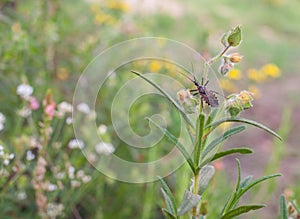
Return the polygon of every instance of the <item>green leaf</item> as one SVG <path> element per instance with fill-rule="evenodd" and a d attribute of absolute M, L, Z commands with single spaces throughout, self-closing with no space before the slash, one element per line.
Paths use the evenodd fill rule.
<path fill-rule="evenodd" d="M 177 217 L 177 209 L 175 199 L 170 189 L 165 181 L 160 177 L 158 177 L 162 185 L 162 190 L 168 209 L 169 213 L 170 212 Z"/>
<path fill-rule="evenodd" d="M 162 211 L 166 219 L 175 219 L 178 217 L 175 216 L 166 209 L 164 208 L 162 208 Z"/>
<path fill-rule="evenodd" d="M 246 187 L 250 184 L 253 177 L 254 176 L 249 175 L 251 176 L 248 176 L 241 180 L 240 187 L 240 189 L 242 189 Z"/>
<path fill-rule="evenodd" d="M 241 36 L 241 30 L 240 26 L 238 26 L 232 30 L 227 39 L 227 41 L 229 45 L 234 47 L 239 45 L 241 41 L 242 37 Z"/>
<path fill-rule="evenodd" d="M 210 157 L 206 158 L 209 153 L 217 146 L 225 140 L 231 136 L 241 132 L 245 130 L 245 126 L 239 126 L 230 129 L 223 133 L 224 134 L 220 136 L 213 140 L 204 150 L 202 154 L 202 160 L 201 158 L 200 168 L 204 166 L 206 164 L 211 160 Z"/>
<path fill-rule="evenodd" d="M 199 188 L 199 194 L 202 195 L 206 189 L 209 183 L 215 172 L 215 170 L 213 166 L 211 165 L 207 165 L 202 168 L 201 168 L 199 176 L 199 184 L 198 182 Z"/>
<path fill-rule="evenodd" d="M 229 155 L 236 153 L 245 154 L 249 154 L 253 153 L 253 150 L 249 148 L 231 148 L 231 149 L 217 153 L 214 156 L 211 161 L 213 161 L 223 157 Z"/>
<path fill-rule="evenodd" d="M 153 86 L 159 91 L 172 103 L 182 116 L 187 123 L 188 123 L 190 127 L 194 128 L 194 125 L 190 118 L 188 117 L 182 108 L 167 92 L 162 88 L 154 82 L 146 77 L 142 74 L 136 71 L 132 70 L 131 71 L 131 72 L 137 75 L 146 81 Z"/>
<path fill-rule="evenodd" d="M 197 206 L 201 199 L 201 196 L 197 194 L 193 194 L 193 193 L 187 190 L 186 190 L 184 194 L 184 196 L 182 201 L 178 209 L 177 214 L 179 216 L 183 215 L 190 211 L 193 207 Z"/>
<path fill-rule="evenodd" d="M 282 175 L 280 174 L 271 174 L 273 175 L 264 176 L 260 178 L 253 181 L 247 185 L 247 186 L 240 190 L 240 193 L 238 195 L 238 199 L 250 189 L 256 185 L 266 180 L 280 176 Z"/>
<path fill-rule="evenodd" d="M 225 118 L 213 123 L 212 123 L 206 127 L 208 128 L 210 127 L 214 129 L 220 125 L 225 122 L 239 122 L 251 125 L 257 127 L 266 131 L 272 135 L 276 137 L 281 140 L 282 140 L 280 136 L 276 133 L 267 127 L 259 123 L 252 120 L 247 119 L 243 118 Z"/>
<path fill-rule="evenodd" d="M 150 122 L 158 128 L 159 128 L 162 133 L 172 142 L 176 145 L 177 148 L 182 154 L 185 158 L 193 172 L 195 173 L 196 172 L 195 169 L 194 164 L 191 158 L 189 153 L 186 150 L 183 145 L 179 142 L 177 138 L 173 135 L 166 129 L 162 127 L 151 119 L 152 118 L 147 118 Z"/>
<path fill-rule="evenodd" d="M 283 195 L 281 195 L 280 200 L 280 219 L 288 219 L 288 212 L 285 196 Z"/>
<path fill-rule="evenodd" d="M 241 167 L 240 162 L 237 158 L 236 161 L 237 159 L 238 173 L 238 177 L 236 185 L 236 188 L 235 190 L 237 193 L 240 187 L 241 177 Z"/>
<path fill-rule="evenodd" d="M 213 109 L 211 113 L 209 115 L 206 122 L 205 126 L 207 126 L 214 120 L 218 113 L 219 109 L 220 108 L 215 108 L 217 109 Z"/>
<path fill-rule="evenodd" d="M 249 205 L 241 206 L 230 211 L 221 217 L 221 219 L 230 219 L 240 215 L 248 212 L 252 210 L 256 210 L 264 207 L 266 206 L 264 205 L 256 204 L 258 205 Z"/>
<path fill-rule="evenodd" d="M 201 113 L 200 114 L 197 120 L 196 129 L 196 143 L 194 155 L 194 159 L 195 167 L 197 167 L 199 165 L 200 155 L 202 151 L 202 139 L 204 131 L 204 129 L 205 115 Z"/>

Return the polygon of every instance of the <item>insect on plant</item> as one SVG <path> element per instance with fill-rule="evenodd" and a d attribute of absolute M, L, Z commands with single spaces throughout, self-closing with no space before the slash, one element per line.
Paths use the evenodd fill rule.
<path fill-rule="evenodd" d="M 193 83 L 196 87 L 196 89 L 189 89 L 189 90 L 193 96 L 195 96 L 200 95 L 201 101 L 201 105 L 203 108 L 203 101 L 205 101 L 209 106 L 214 107 L 218 107 L 219 105 L 218 100 L 215 94 L 217 93 L 217 92 L 210 90 L 206 87 L 209 81 L 207 80 L 204 85 L 204 78 L 202 77 L 201 85 L 200 83 L 199 83 L 194 74 L 192 74 L 193 76 L 193 78 L 192 78 L 185 74 L 179 71 L 178 71 L 179 73 L 193 82 Z"/>

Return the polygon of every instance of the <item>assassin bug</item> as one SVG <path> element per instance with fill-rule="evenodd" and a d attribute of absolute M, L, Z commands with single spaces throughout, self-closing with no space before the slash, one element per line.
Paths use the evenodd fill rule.
<path fill-rule="evenodd" d="M 193 78 L 191 78 L 185 74 L 181 73 L 183 72 L 177 71 L 181 74 L 193 82 L 193 83 L 196 87 L 196 89 L 189 89 L 189 90 L 193 96 L 200 95 L 201 99 L 201 104 L 203 107 L 203 101 L 205 101 L 209 106 L 214 107 L 218 107 L 219 105 L 218 100 L 215 94 L 217 92 L 207 89 L 206 85 L 207 85 L 209 81 L 206 81 L 205 85 L 202 77 L 202 83 L 200 84 L 197 80 L 194 74 L 193 73 Z"/>

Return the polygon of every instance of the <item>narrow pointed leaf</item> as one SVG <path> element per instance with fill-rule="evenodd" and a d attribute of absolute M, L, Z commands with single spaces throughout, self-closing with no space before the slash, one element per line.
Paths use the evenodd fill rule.
<path fill-rule="evenodd" d="M 173 135 L 166 129 L 162 127 L 151 119 L 149 118 L 147 118 L 150 122 L 158 128 L 159 128 L 162 133 L 173 143 L 175 144 L 177 148 L 182 154 L 185 158 L 193 172 L 195 173 L 195 170 L 194 165 L 189 153 L 188 153 L 183 145 L 179 142 L 177 138 Z"/>
<path fill-rule="evenodd" d="M 164 197 L 164 198 L 168 212 L 172 213 L 173 215 L 175 212 L 175 210 L 172 203 L 171 199 L 168 195 L 166 191 L 162 188 L 161 187 L 161 191 Z"/>
<path fill-rule="evenodd" d="M 198 118 L 197 120 L 196 129 L 196 144 L 195 148 L 194 157 L 195 166 L 197 167 L 199 165 L 200 155 L 202 151 L 202 143 L 203 145 L 202 139 L 204 131 L 204 129 L 205 115 L 201 113 Z"/>
<path fill-rule="evenodd" d="M 201 196 L 197 194 L 193 194 L 193 193 L 187 190 L 186 190 L 184 194 L 183 200 L 182 201 L 178 209 L 177 214 L 179 216 L 186 214 L 188 212 L 200 202 L 201 198 Z"/>
<path fill-rule="evenodd" d="M 202 154 L 202 157 L 200 167 L 204 166 L 205 164 L 211 160 L 211 158 L 209 157 L 207 158 L 206 156 L 217 146 L 225 140 L 231 136 L 241 132 L 245 130 L 245 126 L 239 126 L 230 129 L 225 132 L 224 133 L 224 134 L 217 138 L 212 141 L 204 150 Z"/>
<path fill-rule="evenodd" d="M 211 161 L 213 161 L 223 157 L 229 155 L 237 153 L 242 154 L 249 154 L 253 153 L 253 150 L 249 148 L 231 148 L 231 149 L 217 153 L 214 156 Z"/>
<path fill-rule="evenodd" d="M 264 130 L 274 136 L 281 140 L 283 139 L 279 136 L 279 135 L 269 128 L 255 121 L 243 118 L 225 118 L 210 124 L 210 125 L 207 126 L 208 129 L 209 127 L 213 128 L 213 129 L 217 127 L 221 124 L 225 122 L 239 122 L 251 125 L 259 128 Z"/>
<path fill-rule="evenodd" d="M 285 196 L 283 195 L 281 195 L 280 200 L 280 219 L 288 219 L 288 212 Z"/>
<path fill-rule="evenodd" d="M 243 189 L 249 185 L 250 184 L 253 177 L 254 176 L 249 175 L 251 176 L 248 176 L 241 180 L 240 187 L 242 189 Z"/>
<path fill-rule="evenodd" d="M 162 211 L 166 219 L 175 219 L 178 217 L 175 216 L 170 212 L 166 209 L 164 208 L 162 208 Z"/>
<path fill-rule="evenodd" d="M 182 108 L 167 92 L 157 84 L 150 79 L 146 77 L 142 74 L 136 71 L 132 70 L 131 71 L 131 72 L 137 75 L 146 81 L 154 87 L 164 95 L 175 107 L 180 113 L 184 119 L 190 126 L 190 127 L 194 128 L 194 125 L 190 118 L 188 117 Z"/>
<path fill-rule="evenodd" d="M 240 187 L 241 177 L 241 167 L 240 162 L 237 158 L 236 161 L 237 159 L 238 173 L 238 177 L 236 185 L 236 188 L 235 190 L 237 193 Z"/>
<path fill-rule="evenodd" d="M 248 212 L 252 210 L 257 210 L 261 208 L 265 207 L 265 205 L 261 205 L 257 204 L 259 205 L 249 205 L 241 206 L 230 211 L 221 217 L 221 219 L 230 219 L 236 217 L 240 215 Z"/>
<path fill-rule="evenodd" d="M 219 110 L 219 108 L 217 108 L 213 110 L 209 115 L 205 125 L 207 126 L 207 125 L 211 124 L 211 121 L 212 123 L 215 118 Z"/>
<path fill-rule="evenodd" d="M 165 198 L 166 200 L 167 198 L 166 203 L 168 199 L 167 207 L 168 206 L 169 213 L 170 211 L 173 215 L 177 216 L 177 209 L 175 199 L 170 189 L 165 181 L 160 177 L 158 177 L 162 185 L 162 188 L 163 194 Z"/>
<path fill-rule="evenodd" d="M 207 165 L 202 168 L 201 168 L 199 176 L 199 194 L 202 195 L 206 189 L 210 181 L 215 173 L 215 168 L 211 165 Z"/>
<path fill-rule="evenodd" d="M 273 175 L 264 176 L 256 180 L 255 180 L 242 189 L 240 193 L 239 192 L 239 197 L 240 197 L 244 194 L 250 189 L 256 185 L 266 180 L 277 177 L 281 176 L 281 174 L 271 174 Z"/>

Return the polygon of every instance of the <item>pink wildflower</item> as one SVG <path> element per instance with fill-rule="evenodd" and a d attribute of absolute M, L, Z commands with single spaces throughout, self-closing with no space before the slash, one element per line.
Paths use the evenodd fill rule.
<path fill-rule="evenodd" d="M 31 110 L 37 110 L 39 107 L 40 106 L 38 101 L 35 97 L 31 97 L 29 100 L 29 105 Z"/>

